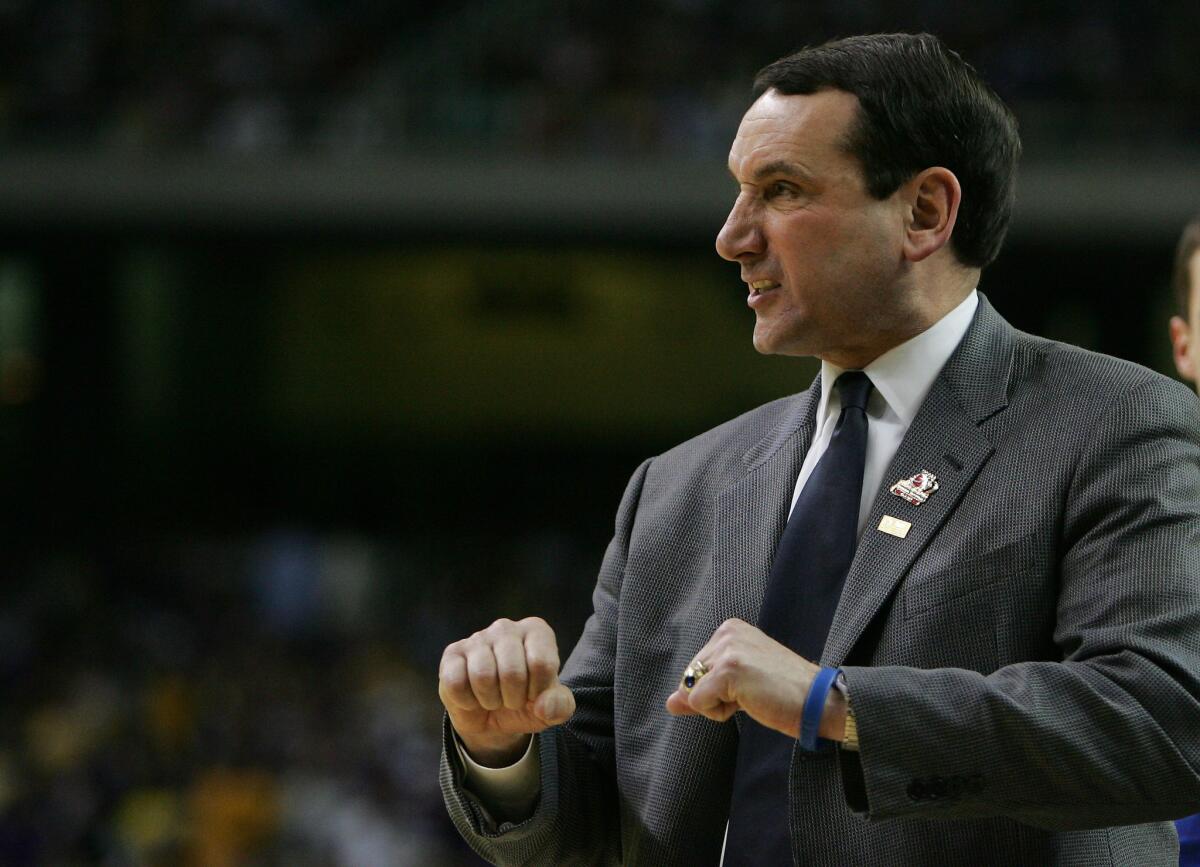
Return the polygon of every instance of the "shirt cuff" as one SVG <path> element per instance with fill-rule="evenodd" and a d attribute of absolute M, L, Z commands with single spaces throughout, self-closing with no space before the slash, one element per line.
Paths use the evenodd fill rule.
<path fill-rule="evenodd" d="M 464 771 L 463 787 L 474 796 L 478 805 L 495 827 L 504 822 L 519 823 L 531 817 L 535 811 L 540 793 L 540 757 L 537 747 L 538 735 L 532 736 L 525 754 L 512 765 L 499 768 L 485 767 L 472 759 L 454 731 L 452 737 Z"/>

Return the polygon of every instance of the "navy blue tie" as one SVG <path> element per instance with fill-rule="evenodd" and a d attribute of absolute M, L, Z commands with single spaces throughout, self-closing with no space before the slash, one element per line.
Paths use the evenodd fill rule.
<path fill-rule="evenodd" d="M 819 661 L 857 544 L 859 513 L 867 439 L 866 406 L 873 384 L 862 371 L 848 371 L 839 376 L 835 384 L 842 407 L 832 438 L 796 501 L 775 554 L 758 625 L 768 635 L 812 662 Z M 796 740 L 746 718 L 741 729 L 724 864 L 728 867 L 790 864 L 788 771 Z"/>

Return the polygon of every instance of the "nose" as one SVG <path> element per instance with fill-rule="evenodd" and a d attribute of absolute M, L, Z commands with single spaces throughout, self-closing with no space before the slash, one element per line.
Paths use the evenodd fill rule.
<path fill-rule="evenodd" d="M 743 193 L 738 196 L 725 222 L 716 239 L 716 250 L 721 257 L 729 261 L 738 261 L 747 256 L 756 256 L 761 254 L 765 246 L 753 199 L 749 194 Z"/>

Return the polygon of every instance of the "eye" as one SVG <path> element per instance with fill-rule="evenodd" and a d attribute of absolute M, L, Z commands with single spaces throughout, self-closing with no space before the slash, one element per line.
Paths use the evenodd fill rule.
<path fill-rule="evenodd" d="M 766 186 L 765 195 L 768 198 L 776 198 L 781 196 L 788 197 L 793 196 L 798 192 L 796 186 L 785 181 L 773 181 Z"/>

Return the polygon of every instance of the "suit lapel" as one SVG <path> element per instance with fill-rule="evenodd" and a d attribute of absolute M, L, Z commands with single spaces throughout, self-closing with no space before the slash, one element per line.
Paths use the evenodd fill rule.
<path fill-rule="evenodd" d="M 888 468 L 852 562 L 830 630 L 822 660 L 824 664 L 839 665 L 917 557 L 955 507 L 993 451 L 991 443 L 963 413 L 944 381 L 936 382 Z M 928 470 L 936 476 L 939 487 L 924 504 L 912 505 L 888 490 L 897 480 Z M 877 529 L 885 514 L 912 524 L 903 539 Z"/>
<path fill-rule="evenodd" d="M 1007 388 L 1012 359 L 1012 330 L 980 293 L 979 307 L 973 324 L 939 376 L 905 436 L 884 477 L 847 576 L 822 657 L 823 665 L 841 665 L 879 610 L 886 604 L 894 589 L 954 509 L 995 449 L 979 425 L 1007 405 Z M 889 492 L 893 483 L 927 470 L 936 476 L 940 487 L 922 505 L 913 505 Z M 912 524 L 903 539 L 878 530 L 880 521 L 886 514 Z"/>
<path fill-rule="evenodd" d="M 797 398 L 795 410 L 789 414 L 785 423 L 770 433 L 742 457 L 748 468 L 747 473 L 719 494 L 716 501 L 713 559 L 713 629 L 728 618 L 736 617 L 750 623 L 757 623 L 775 549 L 786 523 L 791 494 L 813 435 L 815 411 L 820 395 L 819 375 L 812 386 Z"/>

